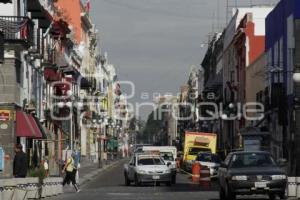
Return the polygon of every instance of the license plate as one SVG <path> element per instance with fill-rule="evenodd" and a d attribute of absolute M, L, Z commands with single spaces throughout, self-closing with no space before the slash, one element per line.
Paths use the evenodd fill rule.
<path fill-rule="evenodd" d="M 265 182 L 255 182 L 255 188 L 266 188 L 267 187 L 267 183 Z"/>
<path fill-rule="evenodd" d="M 152 176 L 153 180 L 157 180 L 160 179 L 160 176 L 153 176 L 153 178 Z"/>

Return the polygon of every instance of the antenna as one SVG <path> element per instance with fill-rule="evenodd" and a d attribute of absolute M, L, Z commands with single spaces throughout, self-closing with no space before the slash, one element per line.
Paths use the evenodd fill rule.
<path fill-rule="evenodd" d="M 213 18 L 212 29 L 212 33 L 216 32 L 215 31 L 215 11 L 213 11 Z"/>
<path fill-rule="evenodd" d="M 229 15 L 228 16 L 229 12 L 228 14 L 229 10 L 229 0 L 226 0 L 226 27 L 228 24 L 228 17 Z"/>
<path fill-rule="evenodd" d="M 217 3 L 217 30 L 219 33 L 220 29 L 220 0 L 218 0 Z"/>

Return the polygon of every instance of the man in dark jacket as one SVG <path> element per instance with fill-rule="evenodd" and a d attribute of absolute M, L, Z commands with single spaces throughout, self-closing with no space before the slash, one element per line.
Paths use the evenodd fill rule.
<path fill-rule="evenodd" d="M 27 173 L 27 157 L 25 153 L 24 153 L 22 149 L 22 145 L 21 144 L 17 144 L 15 147 L 15 151 L 16 153 L 13 164 L 13 174 L 15 178 L 25 178 Z"/>

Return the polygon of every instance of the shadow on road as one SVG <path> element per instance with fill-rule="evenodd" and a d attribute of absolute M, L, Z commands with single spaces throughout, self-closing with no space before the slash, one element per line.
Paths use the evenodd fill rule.
<path fill-rule="evenodd" d="M 174 185 L 170 186 L 166 186 L 165 184 L 161 183 L 160 186 L 156 186 L 152 183 L 148 183 L 150 184 L 144 184 L 140 186 L 130 185 L 132 186 L 125 186 L 124 184 L 120 184 L 119 186 L 124 187 L 128 187 L 128 189 L 146 189 L 146 190 L 150 188 L 150 189 L 154 187 L 158 190 L 160 190 L 166 192 L 196 192 L 207 191 L 214 192 L 218 191 L 218 187 L 215 185 L 213 185 L 209 188 L 203 188 L 196 184 L 186 183 L 178 183 Z"/>

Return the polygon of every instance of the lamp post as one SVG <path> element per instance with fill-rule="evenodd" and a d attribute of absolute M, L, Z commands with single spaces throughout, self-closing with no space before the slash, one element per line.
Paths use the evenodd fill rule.
<path fill-rule="evenodd" d="M 74 141 L 73 120 L 73 108 L 76 107 L 78 108 L 76 109 L 81 109 L 83 107 L 83 103 L 81 102 L 75 102 L 73 98 L 70 98 L 70 101 L 66 102 L 58 102 L 57 106 L 60 108 L 66 107 L 69 108 L 70 112 L 69 116 L 70 120 L 70 150 L 73 151 L 74 149 L 74 144 L 73 146 Z M 72 97 L 72 92 L 70 89 L 68 92 L 68 96 Z"/>
<path fill-rule="evenodd" d="M 294 139 L 294 149 L 295 156 L 294 154 L 295 161 L 294 162 L 295 166 L 294 167 L 295 175 L 296 177 L 300 177 L 300 145 L 299 147 L 300 141 L 300 100 L 299 102 L 300 96 L 300 67 L 296 69 L 293 75 L 294 85 L 294 93 L 295 97 L 294 102 L 294 112 L 293 116 L 294 120 L 294 135 L 292 136 Z"/>
<path fill-rule="evenodd" d="M 102 139 L 101 135 L 102 131 L 101 125 L 102 126 L 104 122 L 104 118 L 100 115 L 98 119 L 98 123 L 100 128 L 100 133 L 98 139 L 98 150 L 99 154 L 98 159 L 99 163 L 98 168 L 102 168 Z"/>

